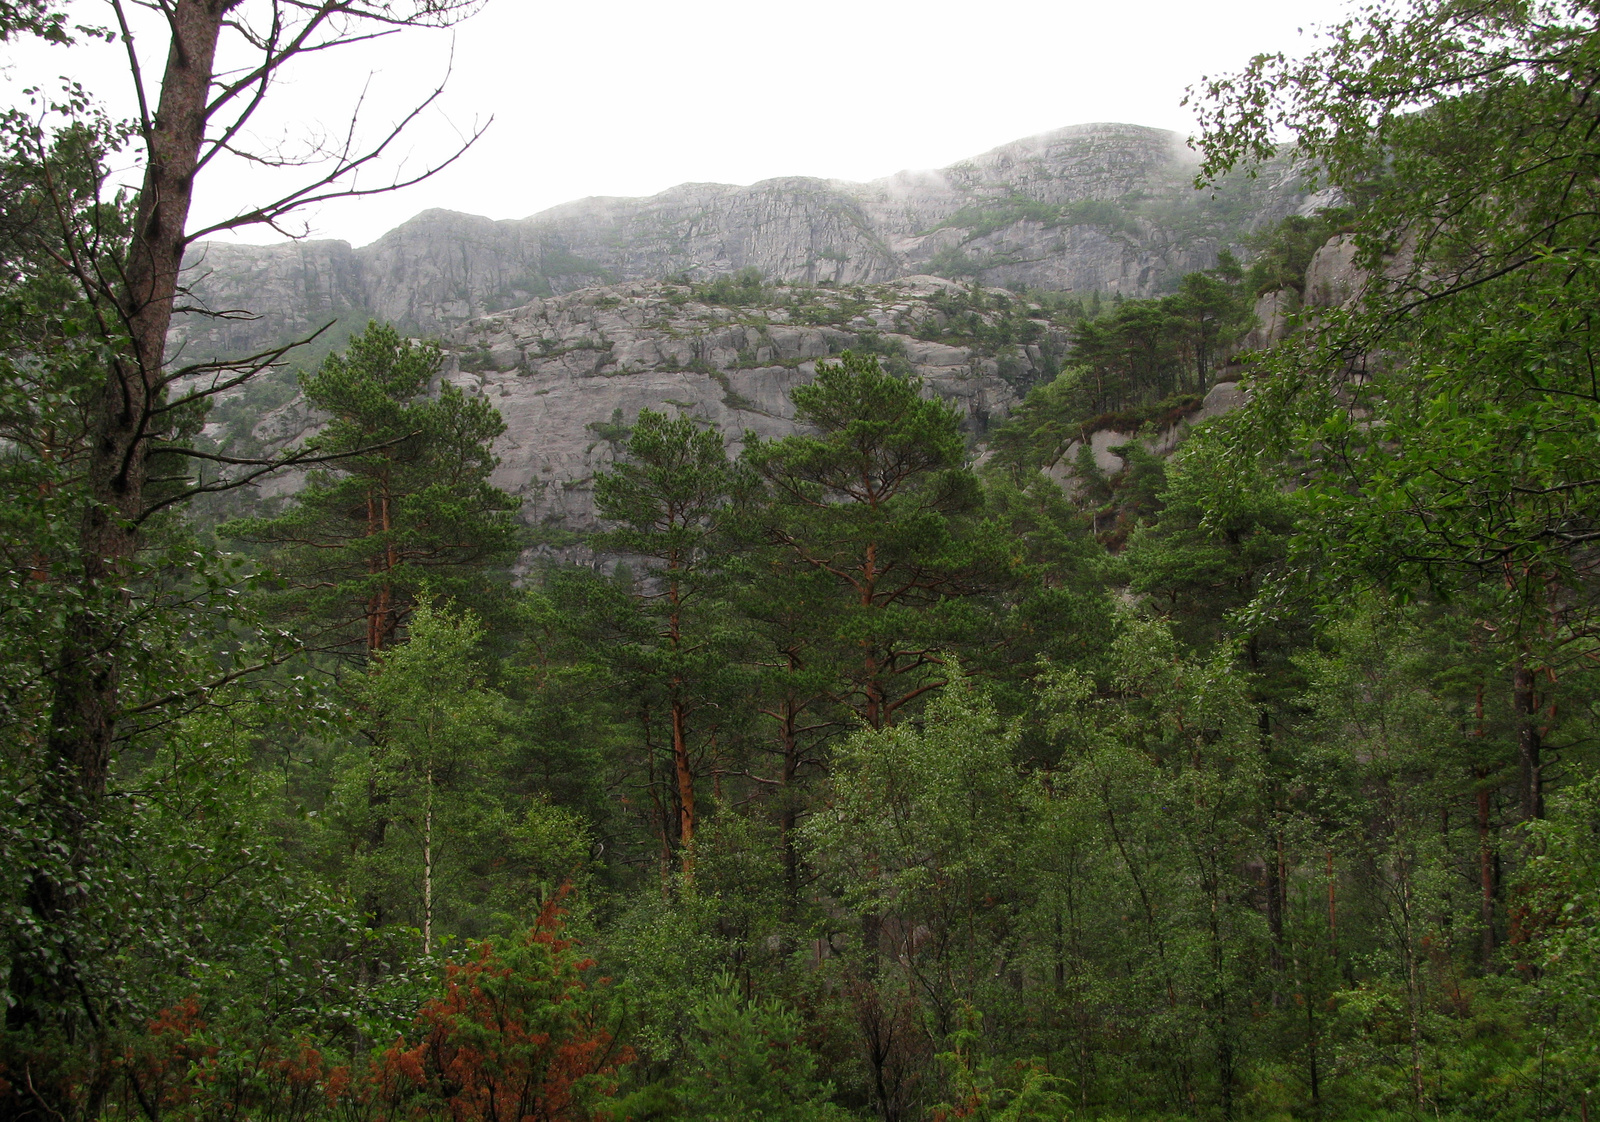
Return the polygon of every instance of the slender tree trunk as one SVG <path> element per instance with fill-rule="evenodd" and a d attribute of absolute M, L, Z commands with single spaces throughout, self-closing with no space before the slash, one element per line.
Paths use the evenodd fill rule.
<path fill-rule="evenodd" d="M 1454 943 L 1454 896 L 1453 881 L 1447 880 L 1441 885 L 1439 896 L 1439 909 L 1436 924 L 1445 948 L 1452 948 Z M 1448 800 L 1440 805 L 1440 852 L 1448 854 L 1450 850 L 1450 821 L 1449 804 Z"/>
<path fill-rule="evenodd" d="M 880 666 L 870 639 L 862 639 L 861 644 L 864 653 L 863 662 L 863 675 L 865 702 L 863 715 L 871 728 L 882 728 L 885 720 L 884 705 L 885 698 L 880 677 Z M 860 604 L 863 609 L 869 611 L 874 607 L 876 578 L 877 580 L 877 543 L 867 543 L 860 593 Z"/>
<path fill-rule="evenodd" d="M 656 753 L 651 731 L 650 713 L 647 707 L 641 704 L 640 719 L 644 738 L 648 788 L 655 815 L 655 822 L 659 844 L 659 871 L 663 894 L 667 893 L 672 862 L 672 851 L 670 833 L 671 815 L 656 770 Z"/>
<path fill-rule="evenodd" d="M 374 928 L 381 927 L 387 919 L 383 896 L 371 870 L 385 847 L 390 823 L 389 809 L 392 795 L 382 776 L 386 745 L 386 730 L 380 727 L 369 733 L 367 796 L 367 829 L 362 843 L 368 864 L 367 878 L 368 883 L 363 895 L 362 906 Z"/>
<path fill-rule="evenodd" d="M 1330 954 L 1334 959 L 1338 957 L 1336 892 L 1336 881 L 1333 850 L 1329 847 L 1326 852 L 1327 910 Z"/>
<path fill-rule="evenodd" d="M 1409 1041 L 1411 1060 L 1411 1080 L 1415 1108 L 1420 1111 L 1424 1107 L 1425 1091 L 1423 1071 L 1421 1017 L 1422 998 L 1420 969 L 1416 949 L 1410 859 L 1403 855 L 1396 855 L 1395 865 L 1401 918 L 1400 943 L 1406 971 L 1406 983 Z"/>
<path fill-rule="evenodd" d="M 781 724 L 782 752 L 780 776 L 780 808 L 779 812 L 780 842 L 784 874 L 784 907 L 787 918 L 793 921 L 798 911 L 799 895 L 798 854 L 794 836 L 798 813 L 798 793 L 795 788 L 798 765 L 798 741 L 797 730 L 799 706 L 792 694 L 784 699 Z"/>
<path fill-rule="evenodd" d="M 1537 719 L 1538 701 L 1534 684 L 1534 672 L 1526 665 L 1524 656 L 1518 656 L 1513 671 L 1513 708 L 1515 713 L 1520 774 L 1522 816 L 1524 821 L 1532 821 L 1544 817 L 1542 786 L 1541 737 Z"/>
<path fill-rule="evenodd" d="M 427 769 L 424 822 L 423 847 L 423 929 L 424 944 L 423 951 L 425 956 L 431 953 L 431 938 L 433 903 L 433 861 L 432 846 L 433 796 L 434 792 L 433 771 L 431 763 Z"/>
<path fill-rule="evenodd" d="M 1495 914 L 1496 900 L 1495 850 L 1491 829 L 1491 791 L 1486 782 L 1491 772 L 1487 766 L 1474 767 L 1476 818 L 1478 845 L 1480 893 L 1480 962 L 1485 971 L 1492 969 L 1496 942 Z M 1485 686 L 1481 680 L 1476 686 L 1474 739 L 1480 741 L 1485 735 Z"/>
<path fill-rule="evenodd" d="M 1320 1079 L 1317 1031 L 1315 973 L 1312 967 L 1313 957 L 1308 954 L 1306 963 L 1302 964 L 1297 940 L 1294 951 L 1294 969 L 1301 981 L 1301 995 L 1306 1017 L 1306 1052 L 1308 1081 L 1312 1108 L 1315 1115 L 1321 1116 Z"/>
<path fill-rule="evenodd" d="M 366 649 L 369 659 L 372 653 L 381 647 L 377 620 L 382 607 L 379 594 L 375 592 L 369 596 L 367 607 L 367 624 Z M 373 537 L 378 534 L 380 522 L 378 512 L 376 491 L 369 489 L 367 493 L 367 511 L 368 537 Z M 368 561 L 369 575 L 376 575 L 382 570 L 377 554 L 371 554 Z"/>
<path fill-rule="evenodd" d="M 1421 1005 L 1419 969 L 1415 953 L 1408 945 L 1407 960 L 1408 985 L 1409 1033 L 1414 1104 L 1419 1111 L 1424 1105 L 1425 1095 L 1422 1055 L 1422 1037 L 1420 1021 Z"/>
<path fill-rule="evenodd" d="M 861 928 L 864 953 L 864 973 L 870 979 L 876 980 L 878 972 L 881 949 L 883 916 L 877 912 L 867 911 L 861 918 Z"/>
<path fill-rule="evenodd" d="M 1275 828 L 1269 836 L 1273 848 L 1268 857 L 1266 874 L 1267 916 L 1271 947 L 1269 953 L 1270 966 L 1275 973 L 1282 973 L 1285 963 L 1283 950 L 1284 938 L 1283 838 Z M 1273 1005 L 1281 1004 L 1281 996 L 1275 984 L 1272 995 Z"/>
<path fill-rule="evenodd" d="M 368 537 L 384 535 L 383 553 L 371 556 L 369 571 L 385 578 L 367 602 L 366 664 L 369 675 L 381 672 L 381 653 L 390 645 L 384 622 L 390 617 L 392 594 L 386 574 L 393 569 L 388 560 L 391 549 L 387 536 L 392 524 L 389 510 L 391 482 L 386 471 L 376 485 L 367 491 Z M 382 926 L 387 918 L 383 895 L 371 877 L 371 865 L 384 848 L 390 823 L 389 808 L 392 794 L 381 775 L 388 743 L 385 723 L 380 716 L 368 734 L 367 831 L 364 843 L 369 865 L 369 882 L 361 904 L 374 928 Z"/>
<path fill-rule="evenodd" d="M 1315 1003 L 1308 998 L 1306 1007 L 1308 1038 L 1308 1073 L 1312 1106 L 1320 1116 L 1321 1107 L 1317 1041 L 1317 1028 L 1315 1014 Z"/>
<path fill-rule="evenodd" d="M 692 855 L 691 850 L 696 824 L 696 809 L 693 776 L 688 750 L 687 735 L 686 707 L 681 697 L 673 696 L 670 707 L 672 747 L 679 805 L 679 841 L 683 851 L 683 866 L 686 873 L 692 869 Z M 674 681 L 675 692 L 679 682 Z"/>
<path fill-rule="evenodd" d="M 1267 788 L 1269 824 L 1268 836 L 1273 846 L 1266 863 L 1265 889 L 1268 927 L 1271 940 L 1270 965 L 1275 975 L 1281 977 L 1284 969 L 1284 848 L 1282 834 L 1276 821 L 1277 801 L 1277 781 L 1269 779 Z M 1270 713 L 1263 708 L 1258 714 L 1258 730 L 1260 750 L 1264 758 L 1270 757 L 1272 743 Z M 1281 1004 L 1282 996 L 1275 977 L 1271 995 L 1272 1002 L 1275 1007 Z M 1252 634 L 1249 645 L 1249 657 L 1252 668 L 1256 663 L 1255 638 Z"/>
<path fill-rule="evenodd" d="M 1229 1013 L 1230 988 L 1228 983 L 1226 958 L 1221 929 L 1221 889 L 1217 855 L 1211 854 L 1203 863 L 1202 878 L 1209 901 L 1208 927 L 1214 984 L 1212 1000 L 1216 1037 L 1216 1057 L 1220 1104 L 1224 1119 L 1232 1119 L 1234 1115 L 1234 1045 Z"/>
<path fill-rule="evenodd" d="M 1492 969 L 1496 947 L 1496 901 L 1495 850 L 1491 829 L 1491 792 L 1484 784 L 1486 770 L 1478 769 L 1479 788 L 1476 792 L 1476 820 L 1479 852 L 1480 914 L 1481 935 L 1480 952 L 1482 966 L 1486 970 Z"/>
<path fill-rule="evenodd" d="M 682 692 L 684 685 L 682 678 L 675 673 L 670 685 L 669 698 L 670 727 L 679 812 L 679 837 L 683 871 L 686 877 L 692 876 L 693 864 L 692 844 L 696 825 L 696 806 L 693 773 L 689 754 L 687 721 L 688 708 Z M 669 615 L 668 620 L 668 639 L 675 660 L 682 652 L 682 597 L 678 575 L 674 571 L 668 578 Z M 675 558 L 669 562 L 669 570 L 676 570 L 678 566 Z"/>
<path fill-rule="evenodd" d="M 391 536 L 393 529 L 391 481 L 386 472 L 376 493 L 369 492 L 368 501 L 369 534 L 383 534 L 383 553 L 370 562 L 371 572 L 384 578 L 367 603 L 367 650 L 369 656 L 393 645 L 397 629 L 397 615 L 393 584 L 390 576 L 398 566 L 398 555 Z"/>

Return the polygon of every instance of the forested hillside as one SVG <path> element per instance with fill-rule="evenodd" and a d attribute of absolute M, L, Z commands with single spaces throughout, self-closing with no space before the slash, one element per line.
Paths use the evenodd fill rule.
<path fill-rule="evenodd" d="M 1266 225 L 1161 296 L 980 286 L 972 276 L 851 287 L 742 272 L 597 287 L 508 309 L 432 341 L 376 321 L 304 359 L 288 347 L 186 365 L 169 350 L 189 229 L 187 188 L 221 146 L 244 143 L 259 77 L 382 28 L 454 22 L 474 5 L 175 1 L 158 113 L 123 125 L 80 96 L 4 115 L 0 190 L 0 710 L 6 745 L 0 772 L 0 1119 L 840 1121 L 1586 1119 L 1600 1082 L 1600 783 L 1595 567 L 1600 533 L 1600 391 L 1594 383 L 1600 9 L 1573 3 L 1375 8 L 1302 60 L 1262 55 L 1246 72 L 1200 83 L 1202 182 L 1288 158 L 1341 205 Z M 519 418 L 577 382 L 615 407 L 545 449 Z M 0 39 L 82 40 L 52 0 L 0 6 Z M 105 168 L 135 155 L 146 176 L 136 195 L 105 197 Z M 326 181 L 239 220 L 273 223 Z M 512 494 L 503 471 L 511 459 L 545 481 Z M 250 49 L 254 80 L 216 67 Z"/>

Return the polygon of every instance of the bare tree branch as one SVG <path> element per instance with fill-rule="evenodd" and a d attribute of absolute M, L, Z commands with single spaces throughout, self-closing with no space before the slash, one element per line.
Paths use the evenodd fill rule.
<path fill-rule="evenodd" d="M 474 129 L 470 136 L 446 159 L 409 178 L 399 178 L 376 188 L 334 187 L 339 181 L 352 177 L 362 168 L 379 160 L 408 127 L 445 91 L 442 81 L 430 95 L 397 122 L 379 142 L 359 156 L 339 158 L 333 168 L 316 180 L 275 200 L 190 233 L 185 238 L 185 244 L 192 244 L 218 232 L 243 228 L 254 225 L 267 225 L 275 229 L 277 221 L 289 213 L 307 206 L 342 198 L 357 198 L 392 192 L 425 181 L 452 165 L 469 151 L 493 123 L 492 117 Z"/>
<path fill-rule="evenodd" d="M 127 55 L 130 74 L 138 103 L 141 134 L 148 145 L 152 134 L 152 121 L 145 86 L 132 32 L 127 20 L 122 0 L 111 0 L 111 5 L 115 13 Z"/>
<path fill-rule="evenodd" d="M 331 328 L 338 321 L 329 321 L 310 335 L 250 356 L 234 360 L 218 360 L 187 365 L 163 377 L 163 385 L 170 385 L 184 378 L 211 371 L 235 370 L 242 372 L 236 377 L 165 403 L 153 409 L 153 413 L 166 412 L 239 385 L 261 371 L 275 365 L 290 351 L 310 344 Z"/>
<path fill-rule="evenodd" d="M 420 434 L 414 432 L 387 441 L 344 452 L 322 454 L 312 446 L 285 456 L 267 458 L 237 458 L 176 446 L 159 446 L 156 451 L 234 465 L 256 465 L 256 469 L 239 476 L 202 483 L 148 505 L 142 513 L 132 520 L 135 525 L 141 525 L 150 517 L 162 510 L 200 495 L 226 492 L 246 486 L 267 475 L 293 467 L 333 462 L 364 455 L 403 443 Z"/>

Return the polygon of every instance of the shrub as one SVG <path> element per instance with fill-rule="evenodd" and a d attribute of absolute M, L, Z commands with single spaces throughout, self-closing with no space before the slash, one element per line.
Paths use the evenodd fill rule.
<path fill-rule="evenodd" d="M 572 940 L 565 938 L 558 900 L 550 901 L 527 936 L 507 944 L 482 943 L 469 961 L 448 966 L 444 994 L 426 1003 L 417 1019 L 422 1035 L 414 1044 L 400 1038 L 384 1052 L 373 1075 L 376 1096 L 392 1117 L 447 1118 L 454 1122 L 576 1122 L 598 1118 L 597 1106 L 615 1092 L 615 1070 L 632 1057 L 615 1044 L 596 993 L 583 979 L 593 962 L 576 954 Z"/>

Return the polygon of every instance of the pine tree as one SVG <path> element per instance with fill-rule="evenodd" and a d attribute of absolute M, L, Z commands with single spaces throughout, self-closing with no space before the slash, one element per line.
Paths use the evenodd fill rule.
<path fill-rule="evenodd" d="M 597 547 L 647 559 L 651 567 L 635 585 L 636 641 L 617 645 L 612 660 L 648 712 L 653 703 L 665 711 L 672 766 L 676 830 L 685 871 L 692 869 L 692 847 L 698 816 L 695 743 L 707 730 L 698 726 L 727 675 L 730 632 L 715 595 L 721 568 L 716 549 L 729 508 L 734 476 L 719 433 L 684 417 L 672 417 L 646 409 L 640 412 L 624 450 L 624 458 L 596 479 L 596 505 L 601 516 L 618 524 L 615 529 L 595 537 Z"/>
<path fill-rule="evenodd" d="M 778 441 L 752 440 L 743 459 L 764 485 L 760 522 L 767 545 L 827 579 L 831 594 L 817 610 L 836 677 L 836 694 L 873 728 L 889 725 L 908 703 L 945 683 L 943 652 L 979 631 L 984 621 L 972 600 L 995 567 L 1004 563 L 972 528 L 981 501 L 976 478 L 964 465 L 965 447 L 958 411 L 943 402 L 922 397 L 918 383 L 883 373 L 876 358 L 845 352 L 838 363 L 819 363 L 815 381 L 792 392 L 798 420 L 816 427 L 817 435 L 794 435 Z"/>
<path fill-rule="evenodd" d="M 313 472 L 289 510 L 276 517 L 239 520 L 222 526 L 222 533 L 269 546 L 269 559 L 290 587 L 277 597 L 279 609 L 313 631 L 325 646 L 361 647 L 367 655 L 392 647 L 422 588 L 470 602 L 479 596 L 484 571 L 514 550 L 516 500 L 488 481 L 497 461 L 490 448 L 505 424 L 487 399 L 468 396 L 446 382 L 436 398 L 425 395 L 443 357 L 436 346 L 402 339 L 392 327 L 371 323 L 343 355 L 332 355 L 302 385 L 307 402 L 331 416 L 315 443 L 320 455 L 338 455 L 333 467 Z"/>

